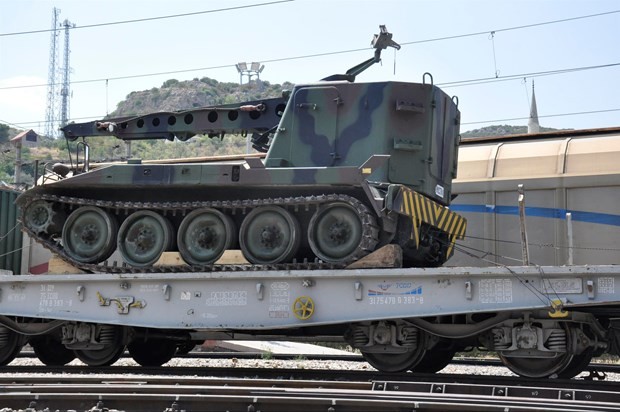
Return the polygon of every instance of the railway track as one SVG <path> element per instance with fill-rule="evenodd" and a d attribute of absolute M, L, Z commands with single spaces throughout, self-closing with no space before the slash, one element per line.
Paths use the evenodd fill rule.
<path fill-rule="evenodd" d="M 283 354 L 247 352 L 194 352 L 176 355 L 175 358 L 184 359 L 201 359 L 205 360 L 214 359 L 267 359 L 297 361 L 305 360 L 310 361 L 354 362 L 366 362 L 364 358 L 360 355 L 355 354 L 347 355 L 337 355 L 313 354 L 309 355 L 289 354 Z M 458 365 L 478 367 L 501 367 L 504 365 L 497 359 L 463 357 L 456 357 L 449 363 L 452 365 Z M 605 373 L 620 373 L 620 363 L 596 363 L 592 362 L 584 370 L 592 374 Z M 29 350 L 23 350 L 17 357 L 24 359 L 36 359 L 34 352 Z M 125 353 L 122 358 L 130 358 L 129 354 Z"/>
<path fill-rule="evenodd" d="M 185 363 L 205 364 L 208 360 L 235 361 L 223 367 L 201 366 L 167 366 L 152 368 L 126 365 L 130 359 L 122 359 L 114 366 L 97 368 L 90 366 L 71 365 L 60 367 L 36 366 L 33 352 L 25 350 L 11 365 L 0 368 L 0 409 L 4 412 L 19 410 L 34 412 L 49 410 L 68 411 L 184 411 L 347 411 L 457 410 L 462 411 L 495 410 L 527 411 L 536 410 L 563 411 L 620 411 L 620 388 L 616 382 L 575 379 L 571 380 L 549 379 L 541 380 L 498 376 L 446 373 L 432 374 L 382 373 L 370 368 L 365 370 L 297 368 L 304 361 L 322 361 L 330 364 L 345 361 L 362 363 L 361 356 L 308 355 L 302 359 L 297 355 L 267 354 L 270 362 L 294 361 L 296 369 L 276 367 L 240 367 L 248 362 L 260 362 L 265 354 L 230 352 L 192 352 L 177 357 Z M 452 363 L 474 367 L 500 366 L 498 361 L 456 358 Z M 605 376 L 599 373 L 604 366 L 609 372 L 618 371 L 618 365 L 593 365 L 599 379 Z"/>
<path fill-rule="evenodd" d="M 0 375 L 0 406 L 8 410 L 25 410 L 30 412 L 46 410 L 103 411 L 236 411 L 372 411 L 434 410 L 453 411 L 495 410 L 526 411 L 537 410 L 558 411 L 620 411 L 620 390 L 615 383 L 566 380 L 517 380 L 493 376 L 491 381 L 485 382 L 478 376 L 451 376 L 367 373 L 345 374 L 330 372 L 330 376 L 322 375 L 314 370 L 273 370 L 268 373 L 278 374 L 281 378 L 265 378 L 268 372 L 226 368 L 227 378 L 217 378 L 213 368 L 203 369 L 198 376 L 177 376 L 178 368 L 155 368 L 151 371 L 140 368 L 98 368 L 65 367 L 62 374 L 22 374 Z M 176 376 L 160 376 L 165 369 Z M 140 375 L 123 375 L 128 372 L 140 373 Z"/>

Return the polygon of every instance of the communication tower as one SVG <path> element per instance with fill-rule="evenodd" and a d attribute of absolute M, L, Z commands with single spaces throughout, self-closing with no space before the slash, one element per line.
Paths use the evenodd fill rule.
<path fill-rule="evenodd" d="M 66 19 L 61 24 L 59 21 L 60 9 L 53 8 L 52 28 L 49 59 L 48 78 L 47 104 L 46 113 L 45 136 L 56 138 L 59 134 L 58 128 L 66 125 L 69 117 L 70 79 L 70 52 L 69 45 L 70 35 L 69 30 L 76 26 Z M 60 35 L 62 26 L 64 29 L 64 52 L 62 66 L 59 57 L 61 45 L 60 44 Z"/>
<path fill-rule="evenodd" d="M 70 50 L 69 46 L 70 34 L 69 30 L 75 27 L 75 24 L 71 23 L 66 18 L 63 23 L 64 31 L 65 35 L 64 40 L 64 53 L 62 77 L 62 83 L 60 91 L 61 99 L 60 124 L 61 127 L 67 125 L 69 114 L 70 79 Z"/>
<path fill-rule="evenodd" d="M 59 43 L 60 32 L 58 19 L 61 10 L 57 8 L 53 8 L 52 25 L 49 60 L 48 77 L 47 102 L 45 130 L 45 135 L 49 137 L 56 137 L 58 132 L 56 125 L 56 117 L 60 104 L 58 97 L 59 75 L 59 52 L 60 48 Z"/>

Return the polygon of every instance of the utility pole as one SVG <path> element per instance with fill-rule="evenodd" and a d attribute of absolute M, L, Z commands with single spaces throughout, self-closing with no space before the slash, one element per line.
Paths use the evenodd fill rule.
<path fill-rule="evenodd" d="M 15 173 L 14 180 L 15 184 L 18 188 L 21 183 L 22 158 L 22 143 L 21 139 L 16 142 L 16 153 L 14 173 Z"/>

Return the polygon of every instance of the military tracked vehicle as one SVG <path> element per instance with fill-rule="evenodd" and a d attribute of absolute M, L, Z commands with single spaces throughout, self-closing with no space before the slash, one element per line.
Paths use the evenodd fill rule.
<path fill-rule="evenodd" d="M 464 237 L 466 220 L 448 209 L 451 198 L 451 181 L 456 175 L 460 115 L 456 101 L 432 84 L 432 77 L 426 74 L 423 83 L 391 82 L 355 83 L 356 76 L 380 60 L 381 51 L 389 47 L 400 48 L 383 25 L 379 34 L 373 37 L 374 56 L 342 74 L 333 75 L 314 83 L 298 85 L 281 97 L 175 112 L 160 112 L 140 116 L 66 125 L 62 130 L 67 139 L 75 140 L 93 136 L 112 136 L 127 141 L 139 139 L 188 139 L 197 134 L 220 136 L 233 133 L 251 134 L 255 149 L 266 153 L 265 159 L 250 157 L 237 161 L 149 165 L 135 161 L 89 170 L 87 164 L 70 172 L 66 166 L 56 166 L 59 180 L 27 190 L 17 201 L 21 207 L 24 230 L 62 258 L 85 270 L 113 270 L 103 263 L 117 248 L 127 265 L 123 270 L 149 271 L 165 251 L 178 251 L 187 265 L 183 270 L 203 270 L 214 265 L 226 250 L 238 248 L 254 267 L 267 265 L 305 268 L 315 264 L 347 265 L 385 245 L 398 244 L 403 250 L 403 266 L 441 266 L 452 254 L 455 240 Z"/>

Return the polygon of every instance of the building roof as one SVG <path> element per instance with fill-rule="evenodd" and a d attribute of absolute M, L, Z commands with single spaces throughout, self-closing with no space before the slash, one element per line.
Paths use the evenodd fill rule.
<path fill-rule="evenodd" d="M 27 130 L 26 130 L 20 133 L 11 139 L 10 138 L 10 142 L 15 143 L 22 140 L 27 136 L 34 134 L 34 136 L 39 136 L 31 129 Z"/>

